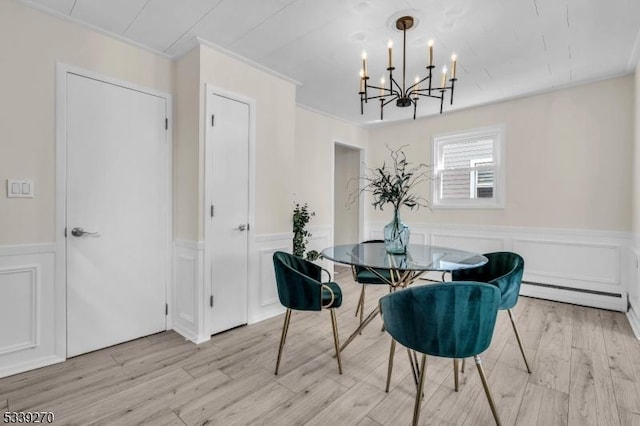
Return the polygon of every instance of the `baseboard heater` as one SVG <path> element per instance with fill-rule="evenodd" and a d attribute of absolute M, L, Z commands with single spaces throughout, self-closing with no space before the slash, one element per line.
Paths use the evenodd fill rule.
<path fill-rule="evenodd" d="M 547 288 L 564 290 L 569 291 L 590 294 L 603 296 L 612 297 L 622 298 L 622 294 L 586 289 L 582 289 L 573 287 L 569 287 L 551 284 L 549 284 L 523 280 L 522 283 L 534 286 Z"/>

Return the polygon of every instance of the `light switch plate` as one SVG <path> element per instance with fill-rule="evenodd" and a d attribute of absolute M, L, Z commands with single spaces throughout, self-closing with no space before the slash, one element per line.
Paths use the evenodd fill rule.
<path fill-rule="evenodd" d="M 25 179 L 7 179 L 7 197 L 12 198 L 34 198 L 34 187 L 33 180 Z"/>

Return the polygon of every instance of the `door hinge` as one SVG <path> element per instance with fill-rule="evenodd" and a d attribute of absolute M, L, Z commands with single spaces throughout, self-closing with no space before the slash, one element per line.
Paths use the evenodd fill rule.
<path fill-rule="evenodd" d="M 213 113 L 211 116 L 211 127 L 214 127 L 215 125 L 215 116 Z"/>
<path fill-rule="evenodd" d="M 165 315 L 168 315 L 169 310 L 168 309 L 168 304 L 165 304 Z"/>
<path fill-rule="evenodd" d="M 212 294 L 210 297 L 210 307 L 213 307 L 214 301 L 214 297 Z"/>
<path fill-rule="evenodd" d="M 214 217 L 214 205 L 211 205 L 210 208 L 210 217 Z"/>
<path fill-rule="evenodd" d="M 165 130 L 168 130 L 168 118 L 165 118 Z"/>
<path fill-rule="evenodd" d="M 64 237 L 67 238 L 67 229 L 65 226 L 64 231 Z"/>

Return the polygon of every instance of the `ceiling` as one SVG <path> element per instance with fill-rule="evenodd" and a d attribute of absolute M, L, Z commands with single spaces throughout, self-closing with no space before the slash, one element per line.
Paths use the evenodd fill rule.
<path fill-rule="evenodd" d="M 194 39 L 200 38 L 299 82 L 297 103 L 358 124 L 375 123 L 379 118 L 379 104 L 375 101 L 365 105 L 365 115 L 360 115 L 358 88 L 362 50 L 368 53 L 368 70 L 375 84 L 385 72 L 387 57 L 386 47 L 389 39 L 394 40 L 394 66 L 401 62 L 402 33 L 394 28 L 395 17 L 409 14 L 418 19 L 418 25 L 407 33 L 407 82 L 425 71 L 428 39 L 433 39 L 436 70 L 449 63 L 452 52 L 458 55 L 457 77 L 454 106 L 445 105 L 445 112 L 452 110 L 554 89 L 628 73 L 635 69 L 640 48 L 640 0 L 269 0 L 22 0 L 26 4 L 46 9 L 135 42 L 173 57 L 179 56 L 194 46 Z M 385 108 L 385 121 L 405 119 L 412 117 L 411 108 L 400 108 L 390 105 Z M 433 115 L 439 113 L 439 101 L 424 98 L 419 103 L 417 116 Z"/>

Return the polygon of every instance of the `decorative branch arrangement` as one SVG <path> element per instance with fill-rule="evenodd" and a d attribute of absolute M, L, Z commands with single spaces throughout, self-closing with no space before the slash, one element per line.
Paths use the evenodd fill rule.
<path fill-rule="evenodd" d="M 408 207 L 412 210 L 421 207 L 429 207 L 428 201 L 423 197 L 411 191 L 420 183 L 428 181 L 431 177 L 431 167 L 424 163 L 413 166 L 409 163 L 403 150 L 406 145 L 396 149 L 386 146 L 390 153 L 391 161 L 389 165 L 385 161 L 379 168 L 366 168 L 364 174 L 360 179 L 364 185 L 350 194 L 346 205 L 352 205 L 357 201 L 361 193 L 368 192 L 372 194 L 373 200 L 372 204 L 374 208 L 382 210 L 386 204 L 391 204 L 396 213 L 402 205 Z"/>

